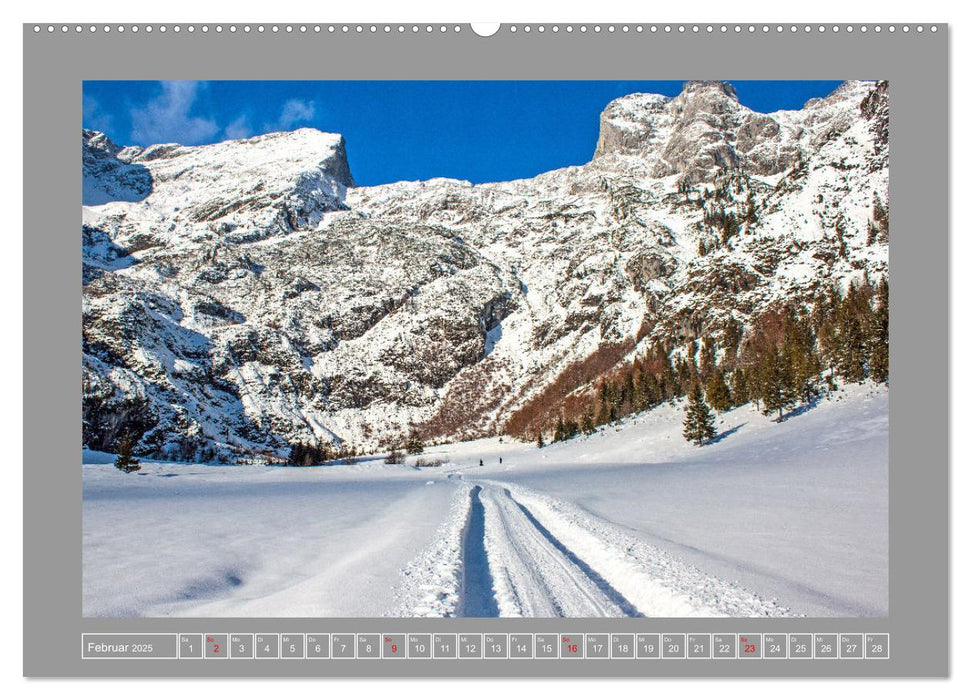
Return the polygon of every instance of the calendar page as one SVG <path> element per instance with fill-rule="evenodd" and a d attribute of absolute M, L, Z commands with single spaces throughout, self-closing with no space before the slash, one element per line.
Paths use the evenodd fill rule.
<path fill-rule="evenodd" d="M 946 25 L 358 24 L 228 24 L 25 24 L 25 209 L 25 372 L 25 440 L 44 450 L 46 469 L 25 462 L 25 617 L 71 622 L 56 675 L 212 675 L 493 675 L 936 675 L 946 668 L 946 637 L 920 632 L 946 622 L 947 414 Z M 42 628 L 26 629 L 25 667 L 38 676 Z M 80 243 L 50 243 L 80 226 Z"/>

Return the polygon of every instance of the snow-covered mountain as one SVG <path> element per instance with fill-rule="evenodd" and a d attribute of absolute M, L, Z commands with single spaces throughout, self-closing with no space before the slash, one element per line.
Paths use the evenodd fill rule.
<path fill-rule="evenodd" d="M 618 98 L 604 109 L 592 162 L 517 181 L 479 185 L 445 179 L 355 188 L 341 136 L 306 129 L 199 147 L 168 145 L 120 148 L 97 132 L 83 131 L 83 346 L 84 440 L 91 448 L 110 449 L 124 428 L 142 434 L 140 449 L 160 456 L 280 452 L 292 441 L 314 439 L 370 447 L 420 426 L 427 438 L 448 439 L 496 433 L 512 411 L 549 384 L 566 366 L 611 343 L 630 356 L 657 339 L 676 344 L 701 336 L 717 342 L 730 322 L 740 324 L 779 299 L 808 298 L 823 284 L 885 274 L 888 268 L 888 89 L 886 83 L 850 82 L 799 110 L 760 114 L 740 105 L 730 84 L 690 81 L 677 98 L 639 94 Z"/>

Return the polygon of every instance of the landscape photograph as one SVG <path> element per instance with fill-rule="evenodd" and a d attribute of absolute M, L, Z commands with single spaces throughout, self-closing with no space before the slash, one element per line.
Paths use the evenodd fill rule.
<path fill-rule="evenodd" d="M 568 617 L 885 617 L 889 615 L 890 85 L 885 81 L 737 81 L 725 80 L 626 81 L 85 81 L 81 110 L 81 335 L 82 605 L 84 617 Z"/>

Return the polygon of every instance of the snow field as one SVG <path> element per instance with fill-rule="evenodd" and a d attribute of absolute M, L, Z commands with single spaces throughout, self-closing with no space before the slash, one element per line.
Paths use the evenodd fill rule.
<path fill-rule="evenodd" d="M 570 616 L 882 616 L 888 611 L 888 468 L 889 394 L 885 387 L 851 386 L 778 424 L 748 405 L 719 415 L 719 440 L 699 449 L 680 437 L 683 408 L 667 404 L 590 435 L 543 448 L 495 438 L 426 448 L 426 458 L 446 460 L 446 466 L 419 469 L 366 457 L 356 464 L 305 468 L 144 463 L 142 471 L 128 476 L 113 468 L 110 455 L 86 452 L 83 470 L 83 607 L 85 616 Z"/>
<path fill-rule="evenodd" d="M 406 565 L 401 572 L 402 578 L 395 593 L 396 601 L 395 606 L 388 614 L 393 617 L 450 617 L 455 615 L 458 607 L 462 572 L 463 536 L 470 509 L 470 484 L 455 480 L 456 487 L 446 519 L 439 529 L 432 544 Z M 425 485 L 435 485 L 435 481 L 428 481 Z"/>
<path fill-rule="evenodd" d="M 107 464 L 84 467 L 83 542 L 83 610 L 85 616 L 379 616 L 392 607 L 392 587 L 409 561 L 435 541 L 439 525 L 446 520 L 455 489 L 446 482 L 427 485 L 412 468 L 402 475 L 375 465 L 376 476 L 365 475 L 355 466 L 333 471 L 251 467 L 212 467 L 193 465 L 145 464 L 141 473 L 126 475 Z"/>

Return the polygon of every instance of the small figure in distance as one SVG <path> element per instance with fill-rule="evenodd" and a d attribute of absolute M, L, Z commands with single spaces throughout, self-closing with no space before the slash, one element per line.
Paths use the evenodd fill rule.
<path fill-rule="evenodd" d="M 483 466 L 483 461 L 481 458 L 479 461 L 479 465 L 480 467 Z"/>
<path fill-rule="evenodd" d="M 499 463 L 502 464 L 502 457 L 499 457 Z"/>

